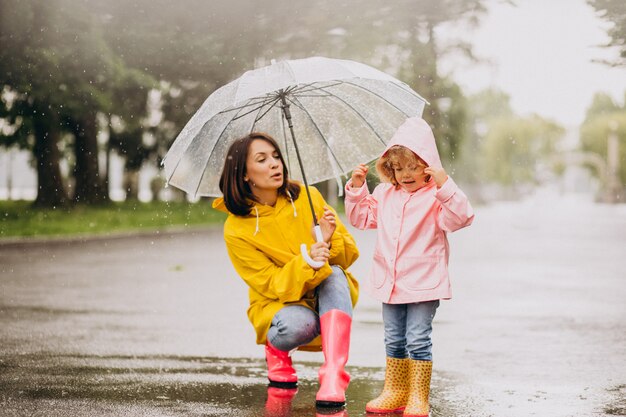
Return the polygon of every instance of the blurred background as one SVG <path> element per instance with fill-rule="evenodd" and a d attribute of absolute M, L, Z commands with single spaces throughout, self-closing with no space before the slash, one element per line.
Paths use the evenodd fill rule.
<path fill-rule="evenodd" d="M 626 166 L 626 5 L 612 0 L 518 0 L 436 0 L 379 2 L 371 0 L 264 1 L 242 0 L 221 1 L 99 0 L 0 0 L 0 198 L 5 214 L 3 235 L 47 233 L 43 227 L 29 232 L 24 224 L 12 232 L 7 219 L 36 210 L 114 206 L 119 213 L 130 202 L 132 212 L 153 200 L 159 212 L 173 204 L 188 204 L 187 196 L 165 185 L 159 165 L 173 139 L 210 93 L 247 70 L 269 64 L 271 60 L 322 56 L 360 61 L 400 78 L 430 102 L 423 116 L 433 126 L 445 167 L 477 205 L 500 200 L 519 200 L 540 190 L 584 195 L 599 203 L 625 202 Z M 319 185 L 331 202 L 338 203 L 335 183 Z M 181 219 L 185 223 L 206 221 L 206 211 Z M 165 216 L 161 222 L 177 222 Z"/>
<path fill-rule="evenodd" d="M 468 195 L 478 214 L 472 227 L 450 235 L 454 299 L 437 313 L 433 343 L 437 359 L 432 389 L 433 416 L 626 416 L 626 288 L 624 284 L 626 223 L 626 2 L 613 0 L 226 0 L 0 0 L 0 415 L 23 416 L 39 415 L 264 416 L 265 364 L 245 316 L 247 291 L 228 260 L 221 234 L 222 214 L 212 210 L 206 199 L 194 200 L 165 183 L 160 164 L 175 137 L 211 92 L 249 70 L 277 60 L 322 56 L 360 61 L 401 79 L 430 102 L 422 115 L 433 127 L 445 168 Z M 353 377 L 348 408 L 357 416 L 382 384 L 384 351 L 379 304 L 364 294 L 356 310 L 350 360 Z M 292 416 L 311 416 L 319 357 L 306 353 L 296 359 L 303 385 Z M 362 254 L 351 270 L 362 282 L 368 278 L 376 232 L 352 230 Z M 330 203 L 343 210 L 335 180 L 317 185 Z M 367 179 L 371 190 L 377 178 Z"/>

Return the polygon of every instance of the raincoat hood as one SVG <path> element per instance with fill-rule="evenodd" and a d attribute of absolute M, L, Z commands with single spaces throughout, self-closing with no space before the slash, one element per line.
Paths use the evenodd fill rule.
<path fill-rule="evenodd" d="M 413 117 L 407 119 L 397 130 L 389 142 L 385 150 L 381 156 L 384 156 L 392 146 L 399 145 L 403 146 L 411 150 L 422 159 L 431 167 L 442 168 L 440 157 L 437 148 L 433 132 L 428 123 L 420 117 Z"/>
<path fill-rule="evenodd" d="M 214 200 L 212 204 L 212 208 L 225 213 L 229 213 L 229 212 L 226 207 L 223 197 L 219 197 Z"/>

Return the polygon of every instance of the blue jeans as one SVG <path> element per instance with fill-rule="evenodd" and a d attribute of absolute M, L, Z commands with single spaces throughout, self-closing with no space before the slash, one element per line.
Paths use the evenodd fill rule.
<path fill-rule="evenodd" d="M 336 266 L 331 266 L 333 271 L 316 289 L 318 311 L 316 312 L 302 305 L 289 305 L 284 307 L 274 315 L 271 326 L 267 335 L 267 340 L 276 348 L 283 351 L 288 351 L 309 343 L 320 334 L 319 316 L 333 309 L 339 309 L 352 316 L 352 304 L 347 279 L 342 269 Z"/>
<path fill-rule="evenodd" d="M 432 301 L 404 304 L 383 304 L 383 316 L 386 354 L 388 357 L 401 359 L 409 357 L 414 360 L 432 361 L 432 345 L 431 336 L 433 319 L 440 302 L 436 300 Z"/>

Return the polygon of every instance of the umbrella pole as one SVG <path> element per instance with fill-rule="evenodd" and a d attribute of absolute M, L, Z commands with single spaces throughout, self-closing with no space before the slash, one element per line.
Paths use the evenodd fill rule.
<path fill-rule="evenodd" d="M 301 171 L 310 208 L 314 223 L 314 230 L 317 242 L 323 242 L 323 237 L 322 232 L 317 220 L 311 196 L 309 191 L 308 184 L 302 162 L 294 132 L 291 115 L 289 109 L 289 104 L 286 102 L 284 90 L 280 90 L 280 96 L 282 104 L 282 109 L 288 124 L 296 152 L 298 161 Z M 323 266 L 326 262 L 313 260 L 308 252 L 306 244 L 302 243 L 301 246 L 301 254 L 306 262 L 313 268 L 317 270 Z"/>
<path fill-rule="evenodd" d="M 305 189 L 310 207 L 314 222 L 314 225 L 317 226 L 318 224 L 317 218 L 315 212 L 306 177 L 302 161 L 298 147 L 293 127 L 291 114 L 289 109 L 290 105 L 286 101 L 285 97 L 285 93 L 281 89 L 280 94 L 282 105 L 281 107 L 288 123 L 288 125 L 294 145 L 300 169 L 301 169 L 302 177 L 305 185 Z"/>

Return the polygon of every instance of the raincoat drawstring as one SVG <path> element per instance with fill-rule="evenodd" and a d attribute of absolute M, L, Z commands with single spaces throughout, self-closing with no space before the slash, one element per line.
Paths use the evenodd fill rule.
<path fill-rule="evenodd" d="M 297 211 L 292 197 L 290 192 L 287 189 L 287 194 L 289 198 L 293 209 L 294 215 L 294 217 L 297 217 Z"/>
<path fill-rule="evenodd" d="M 258 209 L 255 204 L 255 206 L 254 207 L 256 215 L 256 226 L 255 231 L 253 235 L 254 236 L 256 236 L 259 231 L 259 214 Z"/>
<path fill-rule="evenodd" d="M 256 218 L 256 224 L 255 231 L 253 235 L 254 236 L 256 236 L 260 230 L 259 223 L 260 222 L 259 217 L 259 213 L 258 209 L 256 205 L 254 205 L 254 207 Z M 297 210 L 290 192 L 286 191 L 293 209 L 294 217 L 297 217 Z"/>

